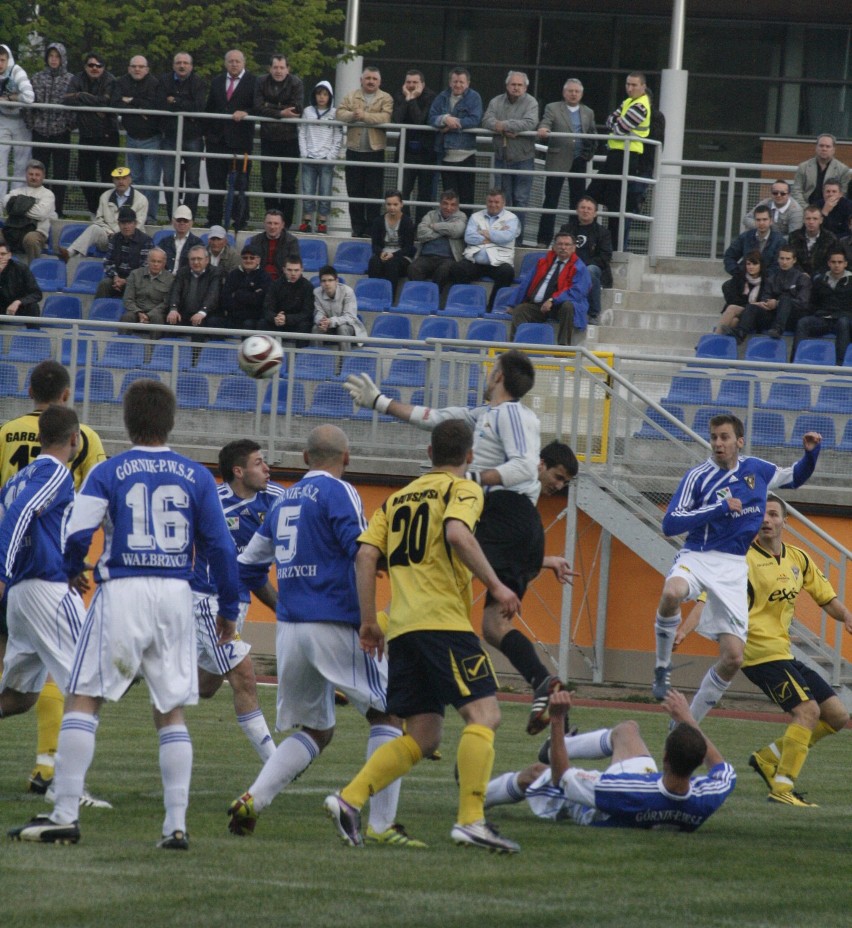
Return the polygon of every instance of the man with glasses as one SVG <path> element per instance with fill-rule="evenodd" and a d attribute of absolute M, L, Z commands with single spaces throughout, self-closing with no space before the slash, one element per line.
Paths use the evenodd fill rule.
<path fill-rule="evenodd" d="M 272 282 L 270 277 L 260 265 L 260 255 L 249 243 L 242 248 L 240 267 L 222 275 L 223 279 L 220 303 L 225 327 L 242 330 L 247 329 L 265 329 L 264 312 L 265 300 Z"/>
<path fill-rule="evenodd" d="M 203 243 L 189 249 L 188 267 L 181 268 L 176 274 L 169 298 L 169 311 L 166 317 L 166 323 L 170 325 L 219 327 L 224 322 L 219 311 L 220 304 L 221 278 L 218 271 L 209 267 L 209 257 Z"/>
<path fill-rule="evenodd" d="M 103 58 L 95 53 L 89 53 L 85 58 L 84 70 L 73 76 L 63 100 L 63 105 L 96 108 L 95 110 L 81 111 L 77 116 L 77 124 L 79 131 L 79 145 L 77 175 L 79 180 L 85 184 L 98 181 L 105 183 L 116 165 L 119 140 L 117 117 L 111 107 L 115 78 L 106 68 Z M 99 195 L 97 186 L 82 186 L 83 194 L 89 211 L 94 214 L 98 211 Z M 142 217 L 140 224 L 145 224 Z"/>
<path fill-rule="evenodd" d="M 166 266 L 169 271 L 176 274 L 179 269 L 188 266 L 188 258 L 190 249 L 197 245 L 203 245 L 202 240 L 191 232 L 193 217 L 191 210 L 184 204 L 175 209 L 172 224 L 175 234 L 164 237 L 159 244 L 166 254 L 167 258 Z"/>
<path fill-rule="evenodd" d="M 771 217 L 771 228 L 785 236 L 803 227 L 803 210 L 801 206 L 791 195 L 791 186 L 788 181 L 779 179 L 774 181 L 771 186 L 771 195 L 761 200 L 743 217 L 742 226 L 742 231 L 756 228 L 755 211 L 758 207 L 764 206 L 769 208 Z"/>

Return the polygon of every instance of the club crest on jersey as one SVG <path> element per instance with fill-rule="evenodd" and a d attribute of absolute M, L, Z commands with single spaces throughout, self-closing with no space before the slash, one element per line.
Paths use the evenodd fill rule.
<path fill-rule="evenodd" d="M 791 571 L 793 575 L 797 580 L 800 574 L 800 570 L 797 566 L 793 566 L 791 570 Z"/>
<path fill-rule="evenodd" d="M 747 474 L 742 478 L 751 491 L 755 488 L 755 476 L 751 474 Z"/>
<path fill-rule="evenodd" d="M 731 491 L 729 487 L 723 487 L 716 490 L 716 496 L 718 500 L 722 500 L 727 499 L 732 497 Z"/>
<path fill-rule="evenodd" d="M 235 531 L 239 529 L 240 521 L 239 516 L 226 516 L 226 521 L 229 531 Z"/>

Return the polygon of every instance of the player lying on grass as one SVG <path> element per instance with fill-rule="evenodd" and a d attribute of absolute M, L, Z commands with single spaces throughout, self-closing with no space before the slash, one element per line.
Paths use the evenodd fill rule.
<path fill-rule="evenodd" d="M 698 728 L 684 696 L 671 688 L 662 704 L 676 724 L 666 740 L 660 773 L 634 721 L 620 722 L 616 727 L 565 737 L 565 717 L 571 704 L 571 695 L 563 690 L 551 696 L 550 713 L 551 721 L 550 766 L 537 762 L 519 772 L 505 773 L 488 783 L 485 808 L 527 800 L 535 816 L 553 821 L 568 819 L 583 825 L 695 831 L 719 808 L 735 787 L 736 772 Z M 573 767 L 572 760 L 611 757 L 610 767 L 603 771 Z M 708 769 L 707 776 L 692 776 L 702 762 Z"/>

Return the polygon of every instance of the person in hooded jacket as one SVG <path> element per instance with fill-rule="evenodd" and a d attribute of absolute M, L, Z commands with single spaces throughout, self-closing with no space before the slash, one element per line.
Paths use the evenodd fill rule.
<path fill-rule="evenodd" d="M 26 124 L 19 104 L 23 103 L 28 104 L 34 102 L 34 92 L 26 71 L 15 63 L 14 56 L 9 46 L 0 44 L 0 199 L 6 195 L 8 188 L 7 173 L 16 182 L 11 186 L 23 186 L 25 166 L 31 159 L 30 130 Z M 14 169 L 9 170 L 9 160 L 10 150 L 13 154 Z"/>
<path fill-rule="evenodd" d="M 338 158 L 344 140 L 344 128 L 339 125 L 321 125 L 336 120 L 336 111 L 332 86 L 328 81 L 322 80 L 314 88 L 311 94 L 311 103 L 304 111 L 304 119 L 312 121 L 300 123 L 298 132 L 300 156 L 311 161 L 332 161 Z M 334 174 L 334 165 L 328 164 L 303 162 L 301 172 L 302 194 L 311 198 L 303 200 L 302 222 L 298 229 L 302 233 L 314 232 L 312 222 L 315 209 L 317 213 L 316 233 L 327 233 L 327 220 L 331 207 L 330 199 Z"/>
<path fill-rule="evenodd" d="M 75 125 L 75 115 L 67 110 L 55 109 L 27 109 L 24 114 L 25 123 L 31 129 L 33 158 L 44 163 L 46 175 L 56 182 L 69 180 L 71 150 L 57 146 L 70 144 L 71 132 Z M 67 54 L 64 44 L 53 42 L 47 45 L 44 57 L 46 67 L 33 76 L 32 83 L 35 103 L 61 105 L 69 87 L 72 76 L 67 67 Z M 54 195 L 57 218 L 63 218 L 64 206 L 67 189 L 66 185 L 47 185 Z"/>

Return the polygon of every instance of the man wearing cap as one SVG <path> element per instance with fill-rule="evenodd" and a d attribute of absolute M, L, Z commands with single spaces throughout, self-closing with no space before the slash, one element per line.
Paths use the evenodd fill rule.
<path fill-rule="evenodd" d="M 137 268 L 130 273 L 124 291 L 124 301 L 125 311 L 121 318 L 121 322 L 158 325 L 163 325 L 165 322 L 170 292 L 175 277 L 166 269 L 166 254 L 160 247 L 152 247 L 148 253 L 146 266 Z M 155 337 L 159 337 L 161 333 L 151 333 Z"/>
<path fill-rule="evenodd" d="M 95 294 L 96 298 L 105 297 L 120 299 L 123 295 L 129 274 L 146 263 L 148 253 L 153 246 L 152 238 L 137 228 L 136 213 L 130 206 L 122 206 L 118 214 L 119 232 L 112 237 L 108 254 L 104 261 L 104 278 L 100 283 Z"/>
<path fill-rule="evenodd" d="M 263 309 L 264 319 L 263 327 L 269 331 L 277 333 L 291 333 L 295 332 L 310 333 L 313 326 L 314 302 L 314 289 L 310 282 L 303 275 L 303 266 L 301 257 L 287 257 L 284 269 L 284 276 L 273 282 L 267 293 Z"/>
<path fill-rule="evenodd" d="M 147 218 L 148 202 L 144 194 L 133 186 L 130 169 L 126 167 L 117 167 L 112 171 L 113 189 L 102 194 L 99 200 L 94 222 L 66 248 L 58 248 L 58 256 L 66 262 L 73 256 L 85 256 L 93 245 L 102 252 L 108 251 L 110 237 L 119 232 L 118 214 L 123 205 L 132 208 L 136 215 L 136 220 L 139 228 L 143 228 Z"/>
<path fill-rule="evenodd" d="M 282 276 L 285 263 L 291 257 L 300 258 L 299 242 L 293 235 L 286 231 L 284 217 L 279 209 L 267 210 L 264 220 L 264 231 L 252 237 L 249 242 L 252 246 L 261 255 L 261 265 L 273 280 L 277 280 Z"/>
<path fill-rule="evenodd" d="M 211 267 L 218 268 L 223 279 L 232 271 L 241 268 L 241 256 L 236 249 L 228 241 L 226 231 L 221 225 L 215 225 L 210 228 L 208 236 L 207 247 Z"/>
<path fill-rule="evenodd" d="M 42 254 L 49 235 L 51 218 L 56 218 L 55 194 L 44 186 L 45 170 L 42 161 L 30 160 L 26 167 L 26 186 L 16 188 L 4 197 L 3 203 L 7 216 L 3 236 L 13 252 L 23 251 L 28 264 Z M 20 197 L 31 198 L 33 202 L 20 200 L 16 205 L 13 200 Z M 15 231 L 14 222 L 19 223 L 16 234 L 10 234 Z"/>
<path fill-rule="evenodd" d="M 175 275 L 179 269 L 188 266 L 188 256 L 190 248 L 196 245 L 203 245 L 202 240 L 191 232 L 193 217 L 191 210 L 185 205 L 180 205 L 173 211 L 172 226 L 175 230 L 173 235 L 169 235 L 160 240 L 159 245 L 166 254 L 166 268 Z"/>
<path fill-rule="evenodd" d="M 236 329 L 265 329 L 263 318 L 264 300 L 273 281 L 261 266 L 260 255 L 249 243 L 243 247 L 240 259 L 241 266 L 229 272 L 224 278 L 220 300 L 220 307 L 225 327 Z"/>

